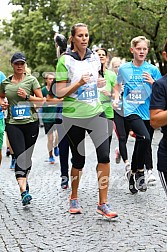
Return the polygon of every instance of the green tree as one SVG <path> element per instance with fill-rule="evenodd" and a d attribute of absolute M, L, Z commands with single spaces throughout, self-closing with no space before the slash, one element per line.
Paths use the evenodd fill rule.
<path fill-rule="evenodd" d="M 11 74 L 12 73 L 12 69 L 10 61 L 10 59 L 12 55 L 12 51 L 14 48 L 17 52 L 17 47 L 16 49 L 13 45 L 13 42 L 10 40 L 1 39 L 0 42 L 0 70 L 7 76 Z"/>
<path fill-rule="evenodd" d="M 90 47 L 94 45 L 101 45 L 111 50 L 113 56 L 117 55 L 128 60 L 131 60 L 131 54 L 129 50 L 131 39 L 136 36 L 143 35 L 150 39 L 151 43 L 150 51 L 147 58 L 154 64 L 158 63 L 161 71 L 163 74 L 163 61 L 161 56 L 161 52 L 166 35 L 167 5 L 166 0 L 161 0 L 157 1 L 151 0 L 106 0 L 105 2 L 101 0 L 85 0 L 84 2 L 80 0 L 39 0 L 10 0 L 14 4 L 20 4 L 24 10 L 13 13 L 13 19 L 10 24 L 5 24 L 5 29 L 6 35 L 10 35 L 15 45 L 20 47 L 25 52 L 28 57 L 30 66 L 34 69 L 38 68 L 43 65 L 49 66 L 55 66 L 56 60 L 55 50 L 53 40 L 53 25 L 57 25 L 59 27 L 59 31 L 68 37 L 71 27 L 74 23 L 83 22 L 89 26 L 90 38 Z"/>

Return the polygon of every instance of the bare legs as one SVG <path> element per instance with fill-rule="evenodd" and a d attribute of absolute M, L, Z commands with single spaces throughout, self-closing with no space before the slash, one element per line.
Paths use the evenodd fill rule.
<path fill-rule="evenodd" d="M 22 177 L 18 178 L 17 177 L 17 181 L 20 189 L 20 193 L 25 192 L 26 191 L 26 187 L 27 179 Z"/>
<path fill-rule="evenodd" d="M 109 182 L 110 168 L 110 163 L 104 163 L 106 164 L 99 163 L 97 169 L 98 182 L 99 192 L 99 204 L 102 204 L 107 202 L 107 198 Z"/>
<path fill-rule="evenodd" d="M 72 188 L 71 199 L 78 198 L 78 189 L 80 180 L 82 173 L 82 169 L 77 169 L 73 167 L 72 166 L 71 173 L 71 184 Z"/>
<path fill-rule="evenodd" d="M 104 163 L 106 164 L 100 163 L 99 163 L 97 167 L 98 186 L 99 188 L 99 204 L 102 204 L 107 202 L 107 197 L 109 181 L 110 169 L 110 163 Z M 82 173 L 82 169 L 77 169 L 73 167 L 72 166 L 71 173 L 71 184 L 72 188 L 71 199 L 78 198 L 78 189 L 80 180 Z"/>
<path fill-rule="evenodd" d="M 57 130 L 56 130 L 52 132 L 48 132 L 47 137 L 48 139 L 47 146 L 49 154 L 49 157 L 52 157 L 53 155 L 53 148 L 58 145 L 58 134 Z M 55 137 L 54 135 L 55 132 Z"/>

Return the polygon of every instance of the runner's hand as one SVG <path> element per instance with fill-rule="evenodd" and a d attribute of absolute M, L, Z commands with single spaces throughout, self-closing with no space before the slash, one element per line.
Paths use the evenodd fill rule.
<path fill-rule="evenodd" d="M 91 74 L 87 73 L 83 75 L 82 76 L 79 82 L 78 81 L 79 85 L 80 86 L 81 86 L 87 83 L 88 82 L 90 82 L 90 75 Z"/>
<path fill-rule="evenodd" d="M 145 81 L 150 82 L 148 83 L 153 84 L 154 80 L 149 73 L 145 72 L 143 72 L 143 75 L 142 75 Z"/>
<path fill-rule="evenodd" d="M 100 88 L 104 87 L 106 84 L 106 80 L 103 78 L 98 78 L 97 81 L 97 87 Z"/>
<path fill-rule="evenodd" d="M 26 91 L 24 89 L 20 88 L 19 87 L 17 92 L 18 96 L 19 96 L 25 99 L 27 95 Z"/>
<path fill-rule="evenodd" d="M 114 100 L 112 104 L 113 109 L 117 109 L 118 107 L 119 100 Z"/>

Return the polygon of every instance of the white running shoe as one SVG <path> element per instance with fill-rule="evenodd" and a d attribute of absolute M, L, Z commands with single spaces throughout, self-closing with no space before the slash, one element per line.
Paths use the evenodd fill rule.
<path fill-rule="evenodd" d="M 129 171 L 130 169 L 131 171 L 131 167 L 129 162 L 126 162 L 125 165 L 125 172 Z"/>
<path fill-rule="evenodd" d="M 156 179 L 152 172 L 152 170 L 148 170 L 147 173 L 147 183 L 151 185 L 151 184 L 154 185 L 155 184 L 157 180 Z"/>

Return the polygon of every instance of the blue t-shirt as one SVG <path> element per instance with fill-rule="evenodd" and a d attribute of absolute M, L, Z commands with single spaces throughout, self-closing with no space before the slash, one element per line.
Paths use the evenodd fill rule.
<path fill-rule="evenodd" d="M 0 71 L 0 83 L 1 85 L 2 81 L 6 79 L 6 77 L 3 72 Z M 3 114 L 2 109 L 0 105 L 0 119 L 3 119 L 4 117 L 4 112 Z"/>
<path fill-rule="evenodd" d="M 121 65 L 118 71 L 117 81 L 119 85 L 120 84 L 124 83 L 123 105 L 124 111 L 124 117 L 128 116 L 132 114 L 136 114 L 140 116 L 143 120 L 149 120 L 150 118 L 149 108 L 150 102 L 150 97 L 152 90 L 152 85 L 145 81 L 145 80 L 142 75 L 145 72 L 149 73 L 154 80 L 159 80 L 157 79 L 161 78 L 161 74 L 157 67 L 145 61 L 141 66 L 137 67 L 131 62 L 126 63 Z"/>

